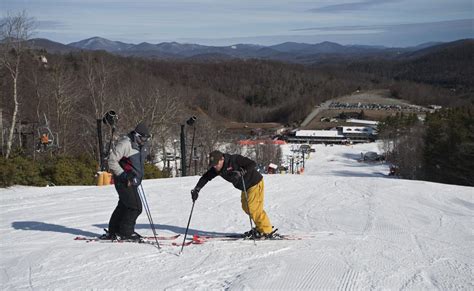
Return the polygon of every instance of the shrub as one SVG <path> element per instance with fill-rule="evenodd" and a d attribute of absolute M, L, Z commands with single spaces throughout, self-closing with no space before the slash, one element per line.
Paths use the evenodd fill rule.
<path fill-rule="evenodd" d="M 32 186 L 42 186 L 46 185 L 46 180 L 42 177 L 41 173 L 41 169 L 40 164 L 30 159 L 25 158 L 20 156 L 15 156 L 9 159 L 0 158 L 0 166 L 2 170 L 0 174 L 0 187 L 8 187 L 17 184 Z"/>
<path fill-rule="evenodd" d="M 96 172 L 96 168 L 95 164 L 83 158 L 79 158 L 61 157 L 54 164 L 54 165 L 51 177 L 52 177 L 52 182 L 56 185 L 95 185 L 95 180 L 94 176 Z"/>
<path fill-rule="evenodd" d="M 159 169 L 159 168 L 152 164 L 145 164 L 145 170 L 144 179 L 149 179 L 166 178 L 170 177 L 170 173 L 167 171 L 163 171 Z"/>
<path fill-rule="evenodd" d="M 19 156 L 15 156 L 8 159 L 0 158 L 0 167 L 2 170 L 0 173 L 0 187 L 8 187 L 14 185 L 43 186 L 52 183 L 55 185 L 94 185 L 94 177 L 96 170 L 96 164 L 94 160 L 84 157 L 69 157 L 65 156 L 56 158 L 37 161 L 27 158 Z"/>
<path fill-rule="evenodd" d="M 0 187 L 8 187 L 14 185 L 45 186 L 49 184 L 60 185 L 95 185 L 95 176 L 97 169 L 97 165 L 96 161 L 86 156 L 71 157 L 69 156 L 63 156 L 36 161 L 31 159 L 19 156 L 15 156 L 8 159 L 0 157 L 0 167 L 2 170 L 0 173 Z M 163 171 L 151 164 L 145 164 L 145 179 L 166 178 L 170 176 L 169 172 Z"/>

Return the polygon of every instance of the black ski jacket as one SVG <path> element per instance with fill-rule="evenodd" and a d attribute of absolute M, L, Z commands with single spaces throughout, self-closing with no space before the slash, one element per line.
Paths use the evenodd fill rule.
<path fill-rule="evenodd" d="M 253 161 L 243 156 L 238 154 L 234 155 L 224 154 L 224 163 L 222 168 L 220 172 L 217 172 L 215 168 L 211 167 L 199 180 L 195 188 L 202 189 L 207 183 L 216 177 L 220 176 L 234 185 L 234 187 L 242 191 L 244 190 L 241 176 L 235 171 L 239 171 L 242 167 L 246 172 L 244 178 L 246 190 L 250 188 L 260 182 L 264 178 L 255 168 L 257 164 Z"/>

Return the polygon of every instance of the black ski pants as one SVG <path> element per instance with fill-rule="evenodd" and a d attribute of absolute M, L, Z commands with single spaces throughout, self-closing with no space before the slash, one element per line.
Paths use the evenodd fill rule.
<path fill-rule="evenodd" d="M 119 197 L 118 204 L 113 212 L 109 222 L 109 232 L 112 234 L 118 234 L 124 237 L 132 235 L 135 231 L 135 226 L 137 218 L 141 214 L 142 210 L 142 204 L 138 190 L 138 186 L 134 186 L 132 185 L 128 187 L 123 183 L 116 180 L 115 187 L 118 193 Z"/>

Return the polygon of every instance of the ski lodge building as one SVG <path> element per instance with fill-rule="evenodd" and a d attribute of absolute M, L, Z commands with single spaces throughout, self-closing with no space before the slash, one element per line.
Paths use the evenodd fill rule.
<path fill-rule="evenodd" d="M 294 132 L 294 135 L 288 137 L 288 143 L 307 143 L 309 144 L 313 143 L 329 143 L 334 144 L 357 143 L 364 143 L 371 142 L 375 141 L 377 133 L 375 129 L 371 126 L 340 126 L 335 129 L 331 130 L 298 130 Z"/>
<path fill-rule="evenodd" d="M 347 123 L 360 124 L 369 126 L 373 126 L 375 127 L 377 126 L 379 122 L 377 121 L 366 120 L 356 119 L 347 119 L 346 121 Z"/>

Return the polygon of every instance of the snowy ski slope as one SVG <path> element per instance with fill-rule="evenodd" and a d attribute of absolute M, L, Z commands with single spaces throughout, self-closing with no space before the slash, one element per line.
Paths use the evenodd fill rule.
<path fill-rule="evenodd" d="M 91 236 L 101 234 L 118 199 L 113 186 L 100 187 L 76 186 L 40 188 L 18 186 L 0 190 L 0 290 L 26 290 L 73 289 L 190 290 L 228 289 L 233 290 L 365 290 L 369 289 L 416 290 L 473 290 L 473 232 L 474 188 L 389 178 L 387 165 L 357 163 L 361 151 L 377 151 L 376 143 L 351 146 L 314 146 L 316 150 L 307 162 L 304 175 L 268 175 L 264 176 L 266 195 L 265 207 L 273 224 L 284 234 L 306 234 L 314 237 L 298 241 L 261 241 L 254 245 L 252 241 L 209 241 L 204 244 L 185 247 L 183 254 L 178 257 L 179 248 L 168 243 L 159 251 L 151 245 L 92 243 L 72 240 L 79 235 Z M 240 208 L 240 193 L 222 179 L 217 177 L 203 189 L 194 209 L 190 233 L 209 234 L 241 233 L 249 229 L 249 221 Z M 192 202 L 189 192 L 199 178 L 191 177 L 144 181 L 144 187 L 156 227 L 160 235 L 184 233 Z M 137 223 L 137 231 L 144 235 L 152 235 L 146 215 L 142 213 Z"/>

